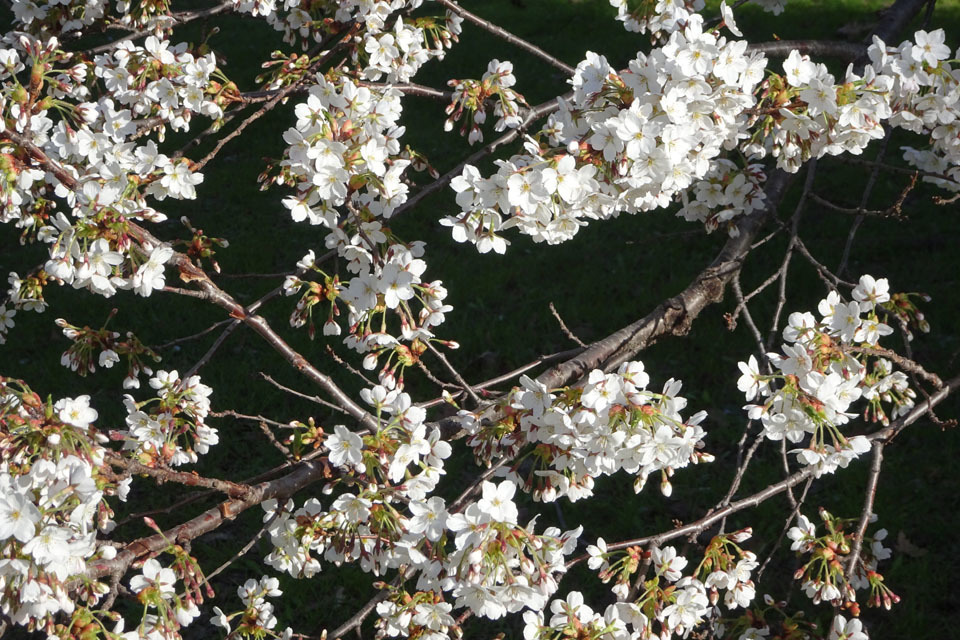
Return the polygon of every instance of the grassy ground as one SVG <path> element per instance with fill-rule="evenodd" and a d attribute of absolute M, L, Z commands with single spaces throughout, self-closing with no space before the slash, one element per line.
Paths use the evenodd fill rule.
<path fill-rule="evenodd" d="M 665 211 L 587 226 L 573 241 L 557 247 L 538 246 L 515 236 L 508 256 L 478 255 L 470 247 L 454 244 L 437 221 L 456 209 L 451 197 L 442 192 L 394 223 L 400 237 L 427 239 L 428 276 L 445 280 L 455 309 L 442 333 L 463 345 L 451 358 L 470 381 L 480 381 L 536 357 L 571 346 L 547 310 L 551 301 L 574 332 L 589 342 L 646 314 L 661 300 L 680 291 L 715 254 L 725 238 L 703 235 Z M 671 500 L 661 498 L 650 488 L 637 498 L 625 477 L 604 480 L 597 491 L 607 499 L 544 510 L 544 522 L 582 522 L 593 537 L 602 530 L 608 540 L 663 530 L 673 519 L 690 520 L 716 501 L 730 483 L 732 448 L 743 428 L 742 398 L 735 389 L 736 364 L 754 348 L 745 327 L 729 333 L 722 318 L 734 305 L 728 300 L 704 313 L 687 338 L 666 340 L 641 354 L 657 385 L 669 377 L 681 378 L 692 410 L 708 409 L 708 446 L 719 455 L 712 467 L 680 471 Z M 888 450 L 875 508 L 894 540 L 901 531 L 920 552 L 895 552 L 886 581 L 904 600 L 894 613 L 863 614 L 875 624 L 875 637 L 947 638 L 960 622 L 949 587 L 960 568 L 955 540 L 960 482 L 952 461 L 960 452 L 960 438 L 923 421 L 907 431 Z M 291 103 L 253 125 L 241 142 L 231 142 L 207 172 L 198 202 L 164 204 L 171 219 L 156 232 L 166 238 L 182 235 L 176 221 L 183 214 L 213 235 L 229 238 L 232 246 L 219 255 L 224 274 L 285 272 L 307 249 L 322 247 L 322 233 L 290 222 L 277 191 L 260 192 L 253 186 L 264 156 L 279 156 L 282 131 L 290 125 Z M 895 290 L 921 290 L 934 296 L 928 314 L 933 330 L 914 341 L 914 356 L 932 370 L 949 376 L 958 369 L 960 300 L 955 250 L 960 224 L 955 208 L 931 206 L 929 192 L 918 188 L 905 203 L 905 220 L 865 220 L 852 255 L 850 272 L 889 277 Z M 42 392 L 91 393 L 105 421 L 121 419 L 119 371 L 83 380 L 56 364 L 67 342 L 49 320 L 60 315 L 77 324 L 98 325 L 114 305 L 122 310 L 113 322 L 117 329 L 134 329 L 147 344 L 159 344 L 200 330 L 224 316 L 207 304 L 187 298 L 165 298 L 163 306 L 135 302 L 127 291 L 106 302 L 68 290 L 50 289 L 51 312 L 45 317 L 18 316 L 21 322 L 0 354 L 0 369 L 29 379 Z M 590 50 L 605 54 L 615 66 L 625 64 L 649 39 L 620 29 L 606 0 L 484 0 L 463 4 L 574 65 Z M 324 425 L 336 423 L 314 405 L 279 394 L 258 376 L 262 371 L 297 389 L 314 392 L 253 335 L 241 330 L 228 339 L 217 358 L 202 371 L 205 382 L 215 387 L 214 405 L 284 421 L 315 415 Z M 736 15 L 749 40 L 862 37 L 882 3 L 875 0 L 824 2 L 793 0 L 779 19 L 746 4 Z M 467 24 L 462 40 L 443 64 L 431 63 L 417 80 L 439 88 L 450 78 L 479 77 L 492 57 L 514 60 L 520 89 L 533 104 L 565 91 L 564 79 L 554 70 Z M 369 594 L 369 576 L 331 572 L 308 582 L 285 581 L 286 597 L 277 605 L 281 621 L 306 634 L 337 625 Z M 282 461 L 253 424 L 223 420 L 218 424 L 223 442 L 197 466 L 200 473 L 240 479 Z M 243 38 L 236 37 L 237 18 L 227 18 L 211 43 L 227 59 L 227 72 L 243 88 L 252 88 L 257 62 L 279 45 L 269 28 L 242 21 Z M 411 97 L 404 104 L 409 143 L 426 153 L 441 171 L 454 165 L 467 149 L 459 138 L 441 131 L 442 105 Z M 851 219 L 812 206 L 805 215 L 801 236 L 823 263 L 837 266 Z M 867 468 L 864 462 L 818 485 L 808 500 L 807 515 L 814 516 L 816 504 L 851 517 L 859 512 Z M 837 161 L 823 161 L 815 191 L 844 206 L 857 206 L 866 175 Z M 209 571 L 233 553 L 259 523 L 259 513 L 250 513 L 235 526 L 203 538 L 193 547 Z M 768 508 L 740 515 L 730 526 L 753 525 L 758 533 L 752 548 L 762 554 L 779 533 L 785 501 L 778 499 Z M 787 310 L 810 310 L 824 293 L 812 270 L 796 259 Z M 751 257 L 744 269 L 745 290 L 764 280 L 780 263 L 784 244 L 774 240 Z M 262 572 L 263 547 L 257 547 L 222 576 L 221 591 L 229 601 L 233 585 Z M 188 369 L 210 345 L 216 334 L 164 351 L 164 368 Z M 275 279 L 223 277 L 220 284 L 247 303 L 276 286 Z M 743 495 L 780 476 L 777 451 L 761 449 Z M 284 330 L 291 343 L 327 371 L 338 370 L 324 352 L 324 340 Z M 42 248 L 0 252 L 0 272 L 24 271 L 41 260 Z M 932 24 L 946 27 L 953 48 L 960 32 L 960 2 L 939 2 Z M 901 176 L 885 176 L 870 205 L 882 206 L 904 186 Z M 282 298 L 263 311 L 276 328 L 284 327 L 294 301 Z M 568 587 L 604 592 L 591 577 L 578 573 Z M 760 299 L 753 309 L 762 327 L 769 318 L 773 301 Z M 130 503 L 140 506 L 156 499 L 143 482 Z M 183 520 L 185 512 L 158 516 L 161 527 Z M 793 564 L 789 553 L 780 552 L 775 562 L 789 571 Z M 955 401 L 939 412 L 946 418 L 958 415 Z M 454 464 L 449 471 L 455 482 L 468 473 Z M 760 589 L 781 596 L 776 580 Z M 0 229 L 0 240 L 9 248 L 10 230 Z M 122 536 L 134 536 L 136 523 L 123 527 Z M 780 215 L 785 219 L 792 210 L 789 197 Z"/>

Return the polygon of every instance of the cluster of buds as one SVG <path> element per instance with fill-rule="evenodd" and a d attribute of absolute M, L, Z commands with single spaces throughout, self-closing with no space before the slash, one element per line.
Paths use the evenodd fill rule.
<path fill-rule="evenodd" d="M 859 606 L 856 600 L 856 590 L 861 589 L 870 589 L 870 595 L 866 605 L 874 607 L 879 606 L 889 609 L 901 599 L 884 584 L 882 575 L 877 572 L 878 563 L 891 557 L 891 551 L 882 544 L 888 532 L 883 528 L 870 535 L 864 535 L 861 549 L 854 566 L 850 567 L 850 557 L 854 544 L 856 519 L 837 518 L 821 507 L 819 514 L 826 531 L 818 537 L 816 525 L 802 515 L 798 515 L 797 524 L 789 529 L 787 535 L 793 542 L 790 548 L 800 555 L 809 555 L 809 559 L 795 572 L 795 579 L 802 580 L 805 593 L 816 603 L 826 601 L 849 610 L 854 616 L 859 615 Z"/>
<path fill-rule="evenodd" d="M 498 119 L 493 129 L 498 132 L 510 128 L 517 128 L 521 123 L 520 106 L 530 108 L 523 96 L 511 88 L 516 83 L 512 62 L 493 59 L 489 62 L 487 70 L 480 81 L 472 80 L 451 80 L 447 83 L 454 88 L 453 100 L 446 108 L 447 118 L 444 124 L 445 131 L 452 130 L 455 123 L 462 119 L 460 135 L 466 135 L 469 143 L 483 142 L 481 126 L 486 120 L 488 101 L 493 102 L 493 113 Z"/>
<path fill-rule="evenodd" d="M 142 372 L 149 375 L 154 372 L 147 361 L 160 362 L 160 356 L 144 344 L 131 332 L 127 332 L 125 339 L 121 339 L 121 333 L 107 329 L 107 325 L 118 310 L 113 309 L 104 323 L 99 329 L 93 329 L 88 326 L 80 327 L 71 324 L 62 318 L 55 321 L 62 330 L 64 335 L 73 343 L 61 356 L 61 364 L 82 376 L 95 372 L 97 365 L 103 368 L 112 368 L 123 356 L 127 358 L 128 364 L 124 387 L 129 388 L 139 386 L 138 376 Z"/>

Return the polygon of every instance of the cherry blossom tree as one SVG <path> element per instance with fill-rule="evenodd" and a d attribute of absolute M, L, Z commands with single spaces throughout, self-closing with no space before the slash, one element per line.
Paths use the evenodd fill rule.
<path fill-rule="evenodd" d="M 6 632 L 67 639 L 342 637 L 352 632 L 431 640 L 481 633 L 505 619 L 527 639 L 760 638 L 867 638 L 861 606 L 890 608 L 900 600 L 881 575 L 892 554 L 873 502 L 886 454 L 899 434 L 921 420 L 945 424 L 933 412 L 960 384 L 928 371 L 910 350 L 914 331 L 928 331 L 923 295 L 902 292 L 882 274 L 850 274 L 848 255 L 866 216 L 900 214 L 910 191 L 924 184 L 946 206 L 960 193 L 960 58 L 934 23 L 905 34 L 912 19 L 932 16 L 933 0 L 895 0 L 862 43 L 814 40 L 747 43 L 736 21 L 740 3 L 706 9 L 703 0 L 611 1 L 619 27 L 645 36 L 623 69 L 591 51 L 573 66 L 450 0 L 233 0 L 199 3 L 158 0 L 12 0 L 12 22 L 0 45 L 0 219 L 45 256 L 31 268 L 10 272 L 0 305 L 0 343 L 16 340 L 21 325 L 71 314 L 46 298 L 61 286 L 151 310 L 198 298 L 223 316 L 194 339 L 220 332 L 202 359 L 190 363 L 143 343 L 136 327 L 94 329 L 54 318 L 69 345 L 59 363 L 84 377 L 123 366 L 123 383 L 92 397 L 17 377 L 16 364 L 0 357 L 0 612 Z M 558 322 L 577 346 L 481 381 L 446 356 L 459 345 L 443 324 L 455 311 L 423 240 L 399 238 L 391 224 L 416 210 L 448 229 L 448 242 L 482 253 L 508 254 L 521 236 L 549 245 L 577 242 L 581 229 L 621 216 L 678 216 L 718 241 L 719 251 L 686 287 L 622 329 L 587 344 Z M 195 229 L 208 206 L 204 170 L 255 121 L 282 105 L 294 105 L 262 178 L 288 217 L 323 240 L 307 251 L 281 246 L 288 272 L 272 275 L 276 288 L 251 304 L 239 301 L 213 256 L 228 249 L 230 229 Z M 639 358 L 654 341 L 687 335 L 702 311 L 725 303 L 731 329 L 741 322 L 755 341 L 754 352 L 732 353 L 725 393 L 743 395 L 742 438 L 728 445 L 710 436 L 711 416 L 686 398 L 671 371 L 649 370 Z M 201 373 L 231 333 L 250 330 L 313 386 L 326 417 L 283 422 L 222 406 Z M 675 484 L 710 482 L 710 465 L 733 465 L 733 479 L 722 501 L 686 521 L 613 540 L 601 519 L 546 525 L 560 505 L 601 503 L 600 482 L 626 483 L 646 505 L 673 495 Z M 238 86 L 216 50 L 180 35 L 197 23 L 215 24 L 230 14 L 273 26 L 281 49 L 265 53 L 261 86 Z M 278 578 L 326 582 L 351 569 L 365 573 L 370 595 L 347 620 L 324 620 L 322 630 L 295 628 Z M 465 137 L 474 150 L 441 176 L 406 138 L 401 116 L 412 97 L 436 99 L 447 107 L 437 130 Z M 201 459 L 232 437 L 223 419 L 257 424 L 286 461 L 247 477 L 224 477 Z M 441 65 L 468 23 L 505 41 L 482 75 L 437 88 L 414 82 L 424 64 Z M 854 217 L 839 269 L 827 268 L 803 239 L 802 215 L 812 205 Z M 859 207 L 848 210 L 815 192 L 818 162 L 847 158 L 870 175 Z M 859 513 L 833 514 L 817 504 L 810 488 L 857 465 L 870 467 Z M 564 74 L 556 98 L 530 105 L 507 55 L 518 50 Z M 243 512 L 256 513 L 261 523 L 220 567 L 193 551 L 193 541 L 234 527 Z M 740 280 L 756 250 L 773 238 L 787 238 L 781 264 L 750 292 Z M 821 280 L 820 303 L 791 309 L 784 294 L 801 261 Z M 759 492 L 740 490 L 759 449 L 776 451 L 783 465 Z M 727 526 L 787 495 L 781 531 Z M 776 553 L 794 558 L 798 599 L 764 571 Z M 217 577 L 244 556 L 261 566 L 232 593 Z M 868 209 L 871 193 L 885 176 L 903 183 L 886 210 Z M 164 224 L 169 200 L 195 201 L 183 231 Z M 317 324 L 328 355 L 298 351 L 290 337 L 303 330 L 314 339 Z M 447 189 L 454 207 L 441 213 L 421 205 L 426 196 Z M 766 322 L 750 310 L 775 288 L 775 311 Z M 288 310 L 289 328 L 267 321 L 266 305 Z M 117 525 L 119 512 L 153 530 L 139 535 Z M 753 0 L 774 17 L 786 0 Z M 912 140 L 896 152 L 886 146 L 895 132 Z M 190 158 L 201 141 L 216 141 L 206 156 Z M 135 501 L 152 487 L 149 512 Z M 279 396 L 297 392 L 269 378 Z"/>

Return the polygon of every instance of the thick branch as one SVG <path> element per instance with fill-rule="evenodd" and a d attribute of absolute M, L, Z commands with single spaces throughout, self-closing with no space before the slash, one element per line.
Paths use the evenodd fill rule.
<path fill-rule="evenodd" d="M 206 478 L 195 473 L 175 471 L 168 469 L 149 467 L 116 454 L 108 454 L 107 459 L 110 465 L 135 474 L 147 475 L 156 479 L 158 483 L 173 482 L 187 486 L 202 487 L 215 490 L 226 494 L 232 497 L 241 497 L 245 495 L 251 490 L 249 486 L 215 478 Z"/>
<path fill-rule="evenodd" d="M 225 521 L 234 519 L 245 510 L 273 498 L 282 501 L 305 487 L 323 478 L 333 477 L 333 472 L 324 459 L 298 463 L 292 472 L 280 478 L 250 487 L 243 496 L 225 501 L 194 518 L 165 532 L 131 542 L 111 560 L 102 560 L 88 564 L 86 577 L 92 579 L 112 574 L 123 573 L 136 560 L 144 555 L 161 552 L 170 544 L 190 541 L 221 526 Z"/>
<path fill-rule="evenodd" d="M 775 170 L 767 181 L 766 194 L 766 206 L 743 218 L 738 225 L 739 234 L 729 239 L 713 262 L 699 274 L 684 291 L 660 304 L 650 314 L 595 343 L 584 352 L 540 376 L 538 380 L 551 388 L 560 386 L 578 378 L 594 368 L 613 369 L 659 338 L 666 335 L 686 335 L 695 319 L 708 305 L 721 300 L 726 286 L 741 267 L 755 237 L 763 223 L 775 210 L 792 178 L 791 174 Z"/>
<path fill-rule="evenodd" d="M 839 58 L 845 61 L 851 62 L 866 54 L 867 49 L 865 45 L 843 41 L 801 40 L 781 40 L 777 41 L 749 44 L 747 51 L 759 52 L 770 57 L 787 57 L 791 51 L 796 50 L 803 54 L 818 57 L 832 57 Z"/>
<path fill-rule="evenodd" d="M 887 44 L 898 36 L 929 1 L 930 0 L 898 0 L 883 12 L 881 19 L 873 33 Z"/>

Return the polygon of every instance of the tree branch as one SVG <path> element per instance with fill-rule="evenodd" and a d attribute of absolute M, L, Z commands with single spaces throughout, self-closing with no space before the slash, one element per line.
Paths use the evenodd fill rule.
<path fill-rule="evenodd" d="M 111 574 L 122 573 L 136 560 L 144 555 L 159 553 L 172 543 L 191 541 L 219 527 L 226 521 L 235 519 L 240 513 L 269 499 L 283 500 L 309 485 L 324 478 L 334 478 L 334 472 L 324 458 L 316 461 L 304 461 L 296 464 L 292 472 L 280 478 L 249 487 L 242 496 L 225 501 L 180 525 L 171 528 L 164 532 L 130 542 L 112 560 L 101 560 L 89 563 L 84 577 L 92 579 Z"/>
<path fill-rule="evenodd" d="M 684 291 L 660 304 L 647 316 L 592 344 L 586 351 L 539 376 L 538 380 L 550 388 L 558 387 L 580 377 L 594 368 L 614 369 L 660 337 L 667 335 L 686 335 L 695 319 L 707 306 L 722 299 L 725 286 L 740 269 L 754 238 L 765 221 L 775 210 L 786 189 L 792 180 L 792 175 L 775 169 L 768 179 L 766 190 L 766 206 L 743 218 L 737 227 L 738 236 L 729 238 L 721 251 L 708 267 L 702 271 Z"/>
<path fill-rule="evenodd" d="M 570 76 L 574 75 L 575 69 L 536 46 L 496 25 L 470 12 L 451 0 L 435 0 L 440 4 L 469 21 L 512 44 L 536 56 Z"/>

